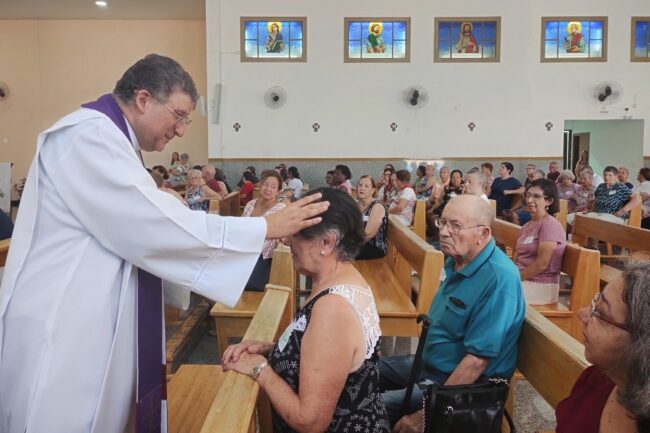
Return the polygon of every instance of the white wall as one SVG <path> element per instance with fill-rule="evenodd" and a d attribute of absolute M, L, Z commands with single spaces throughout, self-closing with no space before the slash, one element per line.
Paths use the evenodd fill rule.
<path fill-rule="evenodd" d="M 562 130 L 565 119 L 622 119 L 624 107 L 638 106 L 630 112 L 637 119 L 650 117 L 650 63 L 629 63 L 630 16 L 650 16 L 650 3 L 646 0 L 573 0 L 524 1 L 520 0 L 441 0 L 434 2 L 376 0 L 372 2 L 286 0 L 281 2 L 261 0 L 206 0 L 206 26 L 209 99 L 214 99 L 214 84 L 223 83 L 220 124 L 209 123 L 209 157 L 214 158 L 247 158 L 395 157 L 400 158 L 550 156 L 562 156 Z M 344 16 L 410 16 L 412 27 L 411 63 L 403 64 L 343 64 L 343 20 Z M 490 64 L 442 64 L 433 62 L 433 20 L 435 16 L 502 16 L 501 62 Z M 608 63 L 540 63 L 541 16 L 562 15 L 609 16 Z M 241 63 L 239 50 L 240 16 L 308 16 L 308 63 Z M 604 113 L 592 96 L 594 86 L 605 80 L 619 81 L 626 91 L 623 100 Z M 413 84 L 423 85 L 430 91 L 429 105 L 415 112 L 401 104 L 401 91 Z M 288 93 L 288 101 L 281 110 L 269 110 L 262 101 L 265 90 L 274 85 L 284 86 Z M 650 155 L 650 135 L 644 134 L 644 154 Z M 311 126 L 316 121 L 322 126 L 318 133 L 314 133 Z M 388 126 L 392 122 L 399 124 L 397 132 L 392 132 Z M 235 121 L 243 126 L 237 134 L 232 127 Z M 467 125 L 471 120 L 478 126 L 470 133 Z M 549 133 L 544 126 L 548 120 L 555 125 Z"/>
<path fill-rule="evenodd" d="M 642 147 L 644 120 L 607 120 L 603 121 L 567 121 L 565 127 L 572 129 L 574 134 L 589 132 L 589 163 L 598 174 L 602 175 L 604 167 L 612 165 L 617 167 L 624 166 L 628 168 L 630 175 L 630 182 L 637 184 L 636 177 L 639 170 L 643 166 Z"/>

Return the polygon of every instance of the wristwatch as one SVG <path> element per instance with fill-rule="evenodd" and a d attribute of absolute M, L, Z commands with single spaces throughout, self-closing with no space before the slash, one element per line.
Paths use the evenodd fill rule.
<path fill-rule="evenodd" d="M 263 369 L 268 366 L 268 363 L 265 361 L 260 364 L 252 368 L 250 375 L 254 380 L 257 380 Z"/>

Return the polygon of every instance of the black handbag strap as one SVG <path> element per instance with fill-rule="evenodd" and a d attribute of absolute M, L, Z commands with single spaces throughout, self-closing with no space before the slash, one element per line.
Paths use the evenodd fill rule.
<path fill-rule="evenodd" d="M 422 327 L 414 360 L 410 373 L 405 395 L 400 412 L 402 416 L 407 415 L 409 404 L 412 394 L 414 385 L 421 370 L 423 348 L 426 340 L 431 321 L 427 315 L 422 314 L 417 317 L 417 323 L 422 322 Z"/>

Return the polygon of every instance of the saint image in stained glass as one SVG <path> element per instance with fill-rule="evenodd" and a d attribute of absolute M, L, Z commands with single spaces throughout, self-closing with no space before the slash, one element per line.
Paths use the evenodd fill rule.
<path fill-rule="evenodd" d="M 383 24 L 379 22 L 374 22 L 369 24 L 369 33 L 366 39 L 366 48 L 368 53 L 375 54 L 380 54 L 386 52 L 386 45 L 384 40 L 382 36 L 383 30 Z"/>
<path fill-rule="evenodd" d="M 268 22 L 268 34 L 266 42 L 266 49 L 268 53 L 281 53 L 284 49 L 284 42 L 282 33 L 282 24 L 279 22 Z"/>
<path fill-rule="evenodd" d="M 585 39 L 582 33 L 582 26 L 581 22 L 575 21 L 571 21 L 567 26 L 567 34 L 564 41 L 564 47 L 567 53 L 585 53 L 586 49 Z"/>
<path fill-rule="evenodd" d="M 455 47 L 458 53 L 479 53 L 479 44 L 476 38 L 473 34 L 473 26 L 472 22 L 463 22 L 461 25 L 461 29 L 459 33 L 458 40 Z"/>

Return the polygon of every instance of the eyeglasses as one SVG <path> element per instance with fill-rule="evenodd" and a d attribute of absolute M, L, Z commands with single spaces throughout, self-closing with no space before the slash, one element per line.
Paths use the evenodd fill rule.
<path fill-rule="evenodd" d="M 152 99 L 165 108 L 176 117 L 177 120 L 174 124 L 174 128 L 177 128 L 183 126 L 183 127 L 187 127 L 192 123 L 192 119 L 189 118 L 189 114 L 188 116 L 181 116 L 162 102 L 155 98 Z"/>
<path fill-rule="evenodd" d="M 627 326 L 614 320 L 609 318 L 599 311 L 596 306 L 602 296 L 602 292 L 598 292 L 594 297 L 591 303 L 589 313 L 589 317 L 595 317 L 600 320 L 610 324 L 626 331 L 629 332 L 632 330 Z"/>
<path fill-rule="evenodd" d="M 460 231 L 472 228 L 481 227 L 486 227 L 482 224 L 472 226 L 464 227 L 461 224 L 441 218 L 437 218 L 435 221 L 435 225 L 440 231 L 446 226 L 448 227 L 448 231 L 452 234 L 456 234 L 460 233 Z"/>

